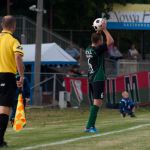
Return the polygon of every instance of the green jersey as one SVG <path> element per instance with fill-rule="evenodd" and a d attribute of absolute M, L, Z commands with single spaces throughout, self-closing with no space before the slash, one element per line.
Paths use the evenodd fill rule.
<path fill-rule="evenodd" d="M 101 45 L 97 47 L 95 47 L 89 46 L 85 51 L 86 56 L 88 60 L 88 65 L 89 69 L 88 70 L 88 75 L 89 79 L 91 82 L 100 81 L 104 81 L 106 77 L 105 75 L 104 62 L 104 54 L 107 49 L 107 45 L 106 44 L 102 44 L 104 45 Z"/>

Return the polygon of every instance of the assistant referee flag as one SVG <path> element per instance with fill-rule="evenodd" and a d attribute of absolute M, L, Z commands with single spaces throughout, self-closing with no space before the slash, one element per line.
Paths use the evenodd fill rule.
<path fill-rule="evenodd" d="M 26 120 L 24 107 L 22 93 L 20 93 L 18 97 L 18 102 L 15 116 L 13 128 L 15 131 L 19 131 L 23 129 L 23 128 L 26 124 Z"/>

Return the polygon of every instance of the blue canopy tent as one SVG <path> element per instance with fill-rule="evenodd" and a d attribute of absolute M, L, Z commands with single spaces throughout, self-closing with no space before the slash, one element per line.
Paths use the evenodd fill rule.
<path fill-rule="evenodd" d="M 46 43 L 41 45 L 41 65 L 45 65 L 60 66 L 64 66 L 77 65 L 78 63 L 77 61 L 66 52 L 59 46 L 55 43 Z M 23 44 L 22 46 L 24 50 L 24 55 L 23 60 L 25 65 L 29 65 L 31 68 L 31 77 L 29 74 L 30 78 L 30 86 L 33 87 L 34 85 L 34 70 L 35 54 L 35 44 Z M 32 98 L 32 95 L 31 96 Z"/>
<path fill-rule="evenodd" d="M 45 64 L 58 65 L 76 65 L 79 63 L 73 58 L 59 46 L 55 43 L 45 43 L 47 44 L 42 44 L 41 49 L 41 64 Z M 35 59 L 35 44 L 23 44 L 22 46 L 24 50 L 24 56 L 23 60 L 25 64 L 30 64 L 34 65 Z"/>
<path fill-rule="evenodd" d="M 55 43 L 45 43 L 47 44 L 42 44 L 41 47 L 41 65 L 52 65 L 56 66 L 59 65 L 57 66 L 68 65 L 77 65 L 78 63 L 77 61 L 66 52 L 59 46 Z M 23 60 L 25 65 L 31 65 L 31 71 L 33 74 L 34 70 L 35 54 L 35 44 L 23 44 L 22 46 L 24 50 L 24 55 Z M 30 82 L 33 82 L 33 77 L 32 75 L 32 81 Z"/>

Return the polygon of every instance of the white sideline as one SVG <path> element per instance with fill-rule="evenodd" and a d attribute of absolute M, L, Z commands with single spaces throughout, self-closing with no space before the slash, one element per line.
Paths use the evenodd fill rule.
<path fill-rule="evenodd" d="M 32 128 L 28 127 L 30 128 L 25 128 L 22 130 L 32 130 L 36 128 Z M 13 132 L 15 131 L 11 128 L 7 129 L 8 132 Z"/>
<path fill-rule="evenodd" d="M 135 126 L 128 128 L 116 131 L 106 132 L 101 134 L 97 134 L 85 136 L 77 137 L 79 138 L 74 138 L 66 140 L 59 141 L 45 144 L 41 144 L 33 146 L 26 147 L 18 149 L 19 150 L 30 150 L 42 147 L 43 149 L 43 147 L 52 146 L 58 145 L 65 144 L 81 140 L 93 138 L 98 137 L 109 135 L 118 133 L 122 133 L 123 132 L 132 130 L 137 129 L 143 127 L 150 126 L 150 124 L 145 124 L 141 125 Z"/>

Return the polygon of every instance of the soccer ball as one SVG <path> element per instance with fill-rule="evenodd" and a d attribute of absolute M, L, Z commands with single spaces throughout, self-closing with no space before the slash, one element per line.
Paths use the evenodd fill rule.
<path fill-rule="evenodd" d="M 100 31 L 101 29 L 102 22 L 103 18 L 98 18 L 96 19 L 95 19 L 92 26 L 93 26 L 96 31 Z"/>

